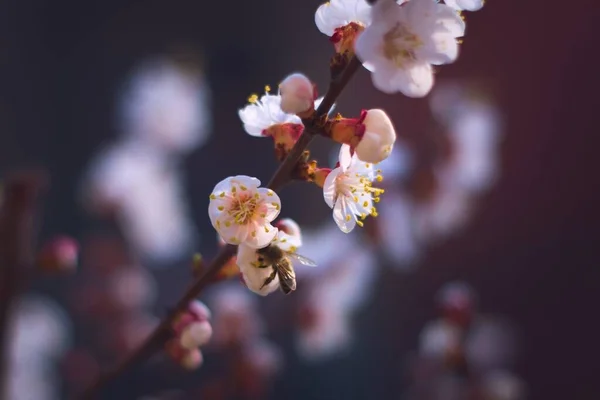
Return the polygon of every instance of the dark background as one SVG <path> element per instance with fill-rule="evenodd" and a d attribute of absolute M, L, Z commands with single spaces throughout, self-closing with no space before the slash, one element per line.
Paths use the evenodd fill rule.
<path fill-rule="evenodd" d="M 320 393 L 321 398 L 334 398 L 334 392 L 346 398 L 386 399 L 400 390 L 397 375 L 407 351 L 416 347 L 418 330 L 434 315 L 433 294 L 448 279 L 465 279 L 477 289 L 483 310 L 511 317 L 521 332 L 517 373 L 529 383 L 532 399 L 594 399 L 600 394 L 596 378 L 599 339 L 597 301 L 600 191 L 597 118 L 600 81 L 597 76 L 600 8 L 593 0 L 563 2 L 511 1 L 490 0 L 483 10 L 468 16 L 467 36 L 458 63 L 439 69 L 439 77 L 481 79 L 493 90 L 507 122 L 502 151 L 502 177 L 482 200 L 478 212 L 462 234 L 433 249 L 414 275 L 389 274 L 379 278 L 377 293 L 359 319 L 361 344 L 349 362 L 308 369 L 293 365 L 276 388 L 275 398 L 309 398 L 302 393 Z M 244 134 L 235 111 L 244 104 L 247 95 L 277 81 L 295 69 L 307 74 L 324 88 L 327 81 L 327 60 L 332 47 L 313 25 L 313 15 L 320 1 L 149 1 L 105 0 L 100 2 L 17 0 L 0 2 L 0 169 L 3 173 L 21 166 L 40 165 L 48 169 L 53 183 L 45 204 L 44 235 L 57 230 L 76 236 L 85 230 L 85 218 L 74 197 L 81 171 L 99 146 L 115 136 L 114 104 L 118 89 L 132 67 L 142 58 L 165 51 L 176 42 L 204 52 L 208 79 L 213 91 L 214 133 L 206 147 L 186 159 L 187 186 L 197 225 L 206 238 L 214 237 L 205 213 L 205 193 L 222 177 L 242 172 L 266 180 L 276 164 L 269 157 L 262 164 L 250 163 L 251 151 L 265 151 L 264 145 Z M 362 70 L 339 102 L 339 109 L 353 112 L 377 105 L 391 113 L 400 134 L 416 130 L 425 123 L 426 101 L 385 95 L 372 88 L 367 71 Z M 298 206 L 289 214 L 310 225 L 324 216 Z M 207 254 L 214 253 L 214 241 L 207 239 L 200 247 Z M 284 202 L 303 188 L 284 189 Z M 228 152 L 229 158 L 206 156 Z M 180 288 L 169 286 L 173 299 Z"/>

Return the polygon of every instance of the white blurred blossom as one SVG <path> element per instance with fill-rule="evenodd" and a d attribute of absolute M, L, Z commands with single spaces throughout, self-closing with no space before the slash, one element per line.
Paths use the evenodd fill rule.
<path fill-rule="evenodd" d="M 207 138 L 211 124 L 211 117 L 209 108 L 210 90 L 200 68 L 181 67 L 169 59 L 158 58 L 141 64 L 134 72 L 122 95 L 120 111 L 124 133 L 151 144 L 167 152 L 175 152 L 188 151 L 204 143 Z"/>
<path fill-rule="evenodd" d="M 316 261 L 319 267 L 298 269 L 297 274 L 303 285 L 304 296 L 300 299 L 300 320 L 296 328 L 296 344 L 299 354 L 308 360 L 315 361 L 332 356 L 349 349 L 353 341 L 352 322 L 355 313 L 364 303 L 372 292 L 374 279 L 377 273 L 377 263 L 373 250 L 356 236 L 348 236 L 331 224 L 326 224 L 320 229 L 304 232 L 303 251 Z"/>
<path fill-rule="evenodd" d="M 55 303 L 47 298 L 35 295 L 28 295 L 19 299 L 15 305 L 8 334 L 10 352 L 9 357 L 6 398 L 13 400 L 58 400 L 60 396 L 60 378 L 57 374 L 58 362 L 69 346 L 71 341 L 71 324 L 65 312 Z"/>

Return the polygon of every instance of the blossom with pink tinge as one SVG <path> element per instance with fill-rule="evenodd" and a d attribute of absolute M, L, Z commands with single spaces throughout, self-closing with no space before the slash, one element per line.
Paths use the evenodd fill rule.
<path fill-rule="evenodd" d="M 211 314 L 207 307 L 199 301 L 195 300 L 188 305 L 187 309 L 179 313 L 174 320 L 171 328 L 174 336 L 168 341 L 165 348 L 170 357 L 184 367 L 189 369 L 193 369 L 201 365 L 203 359 L 199 348 L 209 342 L 213 332 L 209 319 Z"/>
<path fill-rule="evenodd" d="M 313 83 L 304 75 L 297 72 L 286 77 L 279 85 L 279 91 L 281 98 L 281 108 L 283 112 L 291 114 L 300 114 L 310 110 L 314 109 L 315 93 L 315 89 Z"/>
<path fill-rule="evenodd" d="M 372 22 L 356 40 L 356 53 L 366 68 L 372 72 L 372 80 L 376 88 L 386 93 L 400 92 L 410 97 L 422 97 L 428 94 L 433 86 L 434 80 L 432 65 L 453 63 L 458 57 L 458 38 L 464 35 L 465 25 L 458 12 L 450 7 L 433 0 L 411 0 L 399 5 L 394 0 L 378 0 L 372 8 Z"/>
<path fill-rule="evenodd" d="M 266 246 L 276 237 L 278 230 L 270 224 L 279 214 L 281 207 L 281 202 L 278 195 L 270 189 L 260 187 L 260 181 L 255 178 L 243 175 L 239 175 L 227 178 L 217 184 L 210 195 L 209 216 L 213 226 L 226 243 L 237 245 L 243 244 L 256 249 Z"/>
<path fill-rule="evenodd" d="M 363 162 L 358 159 L 357 154 L 351 155 L 349 146 L 343 145 L 340 151 L 339 167 L 331 171 L 325 180 L 323 187 L 324 199 L 328 206 L 333 209 L 333 218 L 340 229 L 345 233 L 352 231 L 356 225 L 363 226 L 363 221 L 368 215 L 377 216 L 377 212 L 373 202 L 379 202 L 379 196 L 385 191 L 371 186 L 374 179 L 382 180 L 376 173 L 372 164 Z"/>

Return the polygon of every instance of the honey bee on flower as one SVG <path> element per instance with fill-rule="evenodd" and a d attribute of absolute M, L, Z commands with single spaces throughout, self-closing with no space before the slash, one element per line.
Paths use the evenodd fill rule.
<path fill-rule="evenodd" d="M 285 294 L 289 294 L 296 289 L 296 275 L 292 263 L 292 259 L 309 266 L 317 266 L 313 261 L 296 253 L 297 249 L 302 245 L 300 229 L 297 223 L 290 219 L 283 219 L 277 223 L 279 230 L 276 236 L 268 246 L 260 249 L 254 249 L 248 246 L 239 245 L 237 255 L 237 262 L 246 285 L 251 291 L 264 296 L 274 291 L 279 287 Z"/>

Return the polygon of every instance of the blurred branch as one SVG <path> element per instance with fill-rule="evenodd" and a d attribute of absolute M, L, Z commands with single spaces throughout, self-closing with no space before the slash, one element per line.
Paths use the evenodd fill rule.
<path fill-rule="evenodd" d="M 237 246 L 227 245 L 216 255 L 212 262 L 203 268 L 203 275 L 198 278 L 177 303 L 171 312 L 138 349 L 128 356 L 113 369 L 98 377 L 96 381 L 83 392 L 81 399 L 92 399 L 111 382 L 137 364 L 146 360 L 163 347 L 170 334 L 170 329 L 174 316 L 187 307 L 189 303 L 197 297 L 235 253 Z M 312 140 L 323 128 L 323 124 L 332 106 L 362 63 L 354 56 L 348 63 L 344 70 L 337 79 L 331 81 L 324 99 L 314 114 L 309 118 L 303 120 L 304 131 L 292 149 L 271 178 L 268 184 L 268 188 L 277 191 L 287 183 L 291 181 L 291 174 L 302 154 Z"/>
<path fill-rule="evenodd" d="M 11 309 L 24 284 L 27 268 L 33 263 L 33 245 L 35 233 L 34 222 L 37 200 L 46 180 L 44 174 L 38 171 L 17 173 L 7 179 L 0 208 L 0 398 L 6 397 L 6 381 L 10 356 L 9 346 L 11 322 L 10 317 Z"/>

